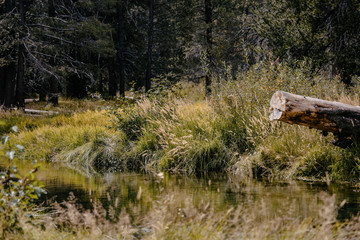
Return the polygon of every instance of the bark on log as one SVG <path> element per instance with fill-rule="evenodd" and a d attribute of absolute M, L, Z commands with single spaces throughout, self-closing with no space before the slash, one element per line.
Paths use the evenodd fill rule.
<path fill-rule="evenodd" d="M 297 95 L 281 91 L 277 91 L 272 97 L 270 103 L 270 120 L 276 120 L 292 124 L 296 124 L 303 125 L 321 130 L 325 132 L 330 132 L 334 133 L 337 142 L 345 138 L 359 139 L 360 135 L 360 106 L 355 106 L 342 103 Z"/>

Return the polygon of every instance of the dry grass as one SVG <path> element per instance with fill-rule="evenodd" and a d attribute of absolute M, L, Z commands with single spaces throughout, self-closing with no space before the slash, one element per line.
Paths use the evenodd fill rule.
<path fill-rule="evenodd" d="M 226 77 L 214 75 L 212 96 L 204 99 L 203 84 L 180 82 L 168 90 L 157 93 L 137 99 L 135 103 L 124 103 L 117 109 L 112 109 L 110 117 L 100 111 L 91 111 L 73 114 L 69 116 L 63 115 L 36 120 L 25 117 L 11 120 L 14 115 L 10 115 L 4 118 L 8 127 L 17 122 L 21 133 L 14 139 L 26 147 L 25 157 L 60 162 L 78 169 L 88 174 L 97 170 L 96 164 L 111 164 L 113 169 L 143 171 L 167 171 L 191 174 L 202 172 L 232 170 L 244 176 L 261 176 L 288 179 L 307 176 L 323 178 L 328 171 L 332 180 L 360 180 L 358 148 L 343 150 L 333 147 L 330 143 L 330 137 L 323 138 L 315 131 L 304 128 L 268 122 L 268 107 L 271 96 L 277 89 L 303 95 L 339 101 L 352 104 L 359 104 L 359 87 L 347 88 L 336 79 L 327 79 L 322 74 L 315 75 L 305 63 L 296 68 L 270 60 L 256 64 L 246 72 L 239 73 L 234 80 L 229 72 Z M 87 104 L 97 105 L 86 100 L 80 109 L 89 108 Z M 109 130 L 110 120 L 114 127 Z M 70 105 L 82 104 L 69 102 Z"/>
<path fill-rule="evenodd" d="M 318 209 L 316 216 L 304 218 L 294 216 L 292 212 L 295 206 L 291 205 L 287 206 L 286 211 L 273 211 L 265 199 L 259 200 L 256 205 L 250 208 L 243 205 L 239 205 L 232 208 L 219 211 L 215 211 L 211 204 L 204 202 L 194 204 L 193 199 L 176 194 L 161 194 L 157 201 L 153 202 L 151 209 L 145 213 L 138 211 L 133 206 L 131 215 L 123 209 L 119 209 L 115 204 L 105 209 L 98 201 L 94 203 L 92 210 L 84 210 L 76 204 L 76 200 L 72 194 L 68 201 L 60 204 L 54 203 L 54 211 L 44 215 L 38 215 L 33 223 L 43 224 L 45 228 L 42 229 L 33 225 L 23 222 L 24 235 L 15 234 L 7 239 L 15 239 L 19 236 L 23 239 L 147 239 L 194 239 L 198 240 L 205 239 L 312 239 L 316 240 L 331 239 L 357 239 L 360 234 L 359 222 L 360 218 L 357 216 L 345 222 L 339 222 L 336 218 L 339 206 L 335 204 L 335 196 L 322 192 L 309 203 Z"/>

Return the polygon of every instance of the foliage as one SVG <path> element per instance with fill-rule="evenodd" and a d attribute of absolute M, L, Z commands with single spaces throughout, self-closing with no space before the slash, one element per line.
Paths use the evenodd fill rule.
<path fill-rule="evenodd" d="M 20 234 L 25 233 L 22 224 L 23 217 L 26 217 L 27 223 L 31 223 L 33 216 L 30 214 L 26 214 L 33 206 L 33 202 L 42 194 L 46 193 L 43 188 L 43 184 L 35 180 L 35 174 L 38 169 L 36 166 L 26 175 L 22 176 L 18 174 L 16 166 L 12 166 L 12 162 L 15 157 L 15 153 L 14 146 L 20 150 L 24 150 L 21 145 L 13 145 L 8 136 L 2 136 L 2 144 L 5 145 L 8 151 L 4 152 L 0 152 L 0 158 L 8 158 L 9 164 L 5 171 L 0 173 L 0 209 L 1 239 L 6 239 L 8 234 Z M 17 130 L 17 127 L 13 127 L 14 130 Z"/>
<path fill-rule="evenodd" d="M 270 122 L 267 117 L 268 113 L 266 107 L 272 94 L 279 89 L 303 95 L 340 101 L 345 103 L 359 105 L 358 87 L 347 88 L 338 78 L 328 80 L 321 72 L 316 75 L 311 71 L 312 61 L 297 62 L 297 68 L 270 57 L 234 77 L 230 67 L 225 66 L 223 71 L 218 74 L 213 73 L 212 97 L 205 99 L 204 85 L 184 82 L 170 85 L 166 76 L 157 79 L 157 85 L 144 97 L 133 91 L 133 97 L 119 100 L 119 105 L 108 112 L 94 112 L 76 113 L 71 116 L 60 115 L 28 122 L 24 119 L 20 125 L 22 132 L 15 137 L 17 141 L 26 147 L 25 153 L 21 154 L 22 158 L 36 158 L 68 166 L 87 175 L 108 170 L 137 171 L 167 171 L 191 174 L 214 171 L 231 171 L 247 177 L 255 176 L 285 179 L 304 177 L 325 179 L 327 175 L 333 180 L 358 179 L 357 156 L 357 148 L 342 150 L 331 145 L 331 137 L 320 137 L 316 131 L 305 128 Z"/>
<path fill-rule="evenodd" d="M 276 1 L 270 0 L 264 2 L 263 6 L 255 10 L 255 19 L 253 27 L 256 32 L 265 39 L 268 45 L 275 55 L 285 61 L 302 60 L 308 58 L 313 60 L 314 68 L 325 67 L 334 74 L 339 74 L 343 82 L 347 84 L 352 84 L 351 79 L 353 75 L 359 75 L 358 53 L 360 45 L 357 40 L 359 37 L 360 31 L 356 26 L 360 23 L 359 6 L 358 1 L 345 1 L 333 0 L 325 3 L 318 0 L 304 1 L 300 0 L 288 1 Z"/>

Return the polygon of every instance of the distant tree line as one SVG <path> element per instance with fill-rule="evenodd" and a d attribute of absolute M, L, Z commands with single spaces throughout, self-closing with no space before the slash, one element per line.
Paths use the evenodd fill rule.
<path fill-rule="evenodd" d="M 150 90 L 153 77 L 164 76 L 170 81 L 175 82 L 181 79 L 192 81 L 204 80 L 206 84 L 206 93 L 211 94 L 211 74 L 223 71 L 224 65 L 231 66 L 233 74 L 245 69 L 263 58 L 270 52 L 281 61 L 294 62 L 305 59 L 311 60 L 314 70 L 323 69 L 340 76 L 344 83 L 352 85 L 351 76 L 360 74 L 359 66 L 360 46 L 360 3 L 356 0 L 332 0 L 328 1 L 310 0 L 124 0 L 0 0 L 0 104 L 6 107 L 24 107 L 24 98 L 38 95 L 41 100 L 57 105 L 59 95 L 81 98 L 87 97 L 89 93 L 97 92 L 109 97 L 125 95 L 125 90 L 131 88 Z"/>

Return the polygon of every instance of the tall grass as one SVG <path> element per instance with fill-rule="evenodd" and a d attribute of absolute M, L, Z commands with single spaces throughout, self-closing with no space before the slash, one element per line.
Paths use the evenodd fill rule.
<path fill-rule="evenodd" d="M 276 62 L 261 63 L 248 71 L 239 75 L 235 81 L 224 84 L 219 80 L 218 92 L 223 103 L 219 103 L 219 106 L 228 106 L 230 112 L 237 113 L 245 122 L 247 139 L 252 145 L 252 149 L 242 154 L 233 166 L 232 170 L 248 178 L 254 175 L 273 178 L 288 179 L 303 177 L 323 179 L 329 174 L 331 180 L 359 180 L 357 146 L 344 150 L 331 145 L 331 136 L 325 137 L 315 130 L 300 126 L 293 126 L 286 124 L 269 122 L 267 108 L 263 109 L 264 106 L 268 107 L 271 96 L 277 89 L 302 95 L 343 102 L 348 104 L 359 105 L 358 97 L 359 91 L 358 87 L 350 88 L 345 87 L 337 78 L 329 79 L 320 74 L 314 75 L 303 62 L 296 68 L 280 64 Z M 231 101 L 226 100 L 230 95 Z"/>
<path fill-rule="evenodd" d="M 117 118 L 116 127 L 128 136 L 129 144 L 133 146 L 131 154 L 143 169 L 151 169 L 190 173 L 194 173 L 206 171 L 234 171 L 249 178 L 253 175 L 289 179 L 296 177 L 302 177 L 325 178 L 329 173 L 332 180 L 358 179 L 358 170 L 352 170 L 350 175 L 345 173 L 357 166 L 356 150 L 343 150 L 335 147 L 330 144 L 331 137 L 321 137 L 318 132 L 303 127 L 269 122 L 268 117 L 269 100 L 276 90 L 281 90 L 303 95 L 339 101 L 352 104 L 358 104 L 358 88 L 346 88 L 337 78 L 329 79 L 320 74 L 314 74 L 306 62 L 300 63 L 297 67 L 281 64 L 276 61 L 267 61 L 258 64 L 233 78 L 230 73 L 213 77 L 212 96 L 207 99 L 188 100 L 174 91 L 170 91 L 165 99 L 154 96 L 142 99 L 127 109 L 122 109 L 114 114 Z"/>
<path fill-rule="evenodd" d="M 123 134 L 108 128 L 109 119 L 104 112 L 89 111 L 82 113 L 77 113 L 69 117 L 63 115 L 51 118 L 47 123 L 37 127 L 33 130 L 24 130 L 17 134 L 14 138 L 17 144 L 23 145 L 26 149 L 20 157 L 28 160 L 36 159 L 51 162 L 58 162 L 83 173 L 89 175 L 106 170 L 114 171 L 122 166 L 121 159 L 121 154 L 123 154 L 124 140 Z"/>
<path fill-rule="evenodd" d="M 42 120 L 32 125 L 25 120 L 20 127 L 23 131 L 15 138 L 28 149 L 22 157 L 33 159 L 43 159 L 50 162 L 59 162 L 89 174 L 106 169 L 118 170 L 153 171 L 166 171 L 190 174 L 214 171 L 232 171 L 247 177 L 261 176 L 288 179 L 300 177 L 324 178 L 329 175 L 331 180 L 355 180 L 360 177 L 358 151 L 357 147 L 345 150 L 334 147 L 330 143 L 331 137 L 322 137 L 314 130 L 310 130 L 304 127 L 275 123 L 268 120 L 268 108 L 270 99 L 273 93 L 278 90 L 288 91 L 292 93 L 355 104 L 359 104 L 359 87 L 344 87 L 337 78 L 329 79 L 320 73 L 314 73 L 307 62 L 302 62 L 295 66 L 284 65 L 277 61 L 267 60 L 257 64 L 233 77 L 229 69 L 220 75 L 213 74 L 212 85 L 212 97 L 206 98 L 203 84 L 181 82 L 167 89 L 161 86 L 146 97 L 142 97 L 134 103 L 123 102 L 120 107 L 111 110 L 109 116 L 103 112 L 90 111 L 69 116 L 63 115 Z"/>

